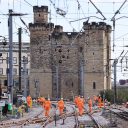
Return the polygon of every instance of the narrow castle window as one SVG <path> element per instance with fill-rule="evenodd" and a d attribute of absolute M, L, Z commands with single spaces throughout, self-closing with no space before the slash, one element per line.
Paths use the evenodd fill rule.
<path fill-rule="evenodd" d="M 96 89 L 96 82 L 93 82 L 93 89 Z"/>
<path fill-rule="evenodd" d="M 74 85 L 72 81 L 72 83 L 72 88 Z"/>
<path fill-rule="evenodd" d="M 83 47 L 80 47 L 80 52 L 84 51 L 83 50 Z"/>

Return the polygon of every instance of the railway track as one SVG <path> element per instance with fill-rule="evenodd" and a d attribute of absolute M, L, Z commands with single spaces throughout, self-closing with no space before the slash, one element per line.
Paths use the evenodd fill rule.
<path fill-rule="evenodd" d="M 73 110 L 72 115 L 70 112 L 70 116 L 74 116 L 75 120 L 75 124 L 74 128 L 79 128 L 83 126 L 84 128 L 84 124 L 80 122 L 82 121 L 79 120 L 79 115 L 77 111 L 74 103 L 66 103 L 69 105 L 74 105 L 72 106 L 71 106 Z M 84 108 L 85 112 L 86 113 L 81 116 L 87 115 L 85 116 L 87 116 L 91 119 L 90 124 L 90 126 L 88 124 L 88 127 L 93 126 L 91 127 L 94 128 L 103 128 L 103 126 L 99 124 L 98 123 L 93 117 L 90 113 L 89 114 L 86 108 Z M 69 117 L 69 116 L 68 115 L 68 117 Z M 66 118 L 67 118 L 67 117 L 66 116 Z M 86 125 L 86 124 L 85 123 L 85 125 Z M 92 124 L 93 124 L 94 125 L 92 125 Z"/>
<path fill-rule="evenodd" d="M 24 126 L 31 123 L 32 124 L 38 122 L 40 120 L 44 121 L 47 119 L 45 117 L 41 119 L 39 117 L 42 113 L 43 111 L 40 112 L 35 115 L 36 116 L 29 117 L 18 119 L 13 119 L 5 121 L 2 121 L 0 124 L 0 128 L 6 128 L 13 127 L 17 126 L 17 128 L 19 127 L 23 127 Z"/>
<path fill-rule="evenodd" d="M 128 121 L 128 112 L 118 108 L 114 108 L 115 110 L 119 110 L 120 111 L 116 111 L 110 110 L 110 111 L 115 114 L 122 119 L 125 119 L 123 120 Z"/>
<path fill-rule="evenodd" d="M 90 128 L 92 126 L 94 128 L 103 128 L 103 126 L 98 123 L 92 115 L 92 114 L 89 113 L 86 108 L 84 108 L 86 113 L 84 114 L 87 114 L 89 116 L 92 121 L 92 123 L 90 123 Z"/>
<path fill-rule="evenodd" d="M 1 122 L 0 124 L 0 128 L 24 128 L 26 126 L 37 124 L 39 124 L 39 128 L 43 128 L 47 126 L 49 124 L 54 122 L 55 120 L 55 116 L 54 114 L 49 116 L 50 117 L 46 117 L 42 116 L 43 111 L 41 111 L 32 117 L 23 118 L 22 120 L 22 118 L 18 120 L 18 119 L 16 120 L 8 121 L 5 123 L 6 122 Z M 83 126 L 86 126 L 86 124 L 82 124 L 80 119 L 79 121 L 79 117 L 80 118 L 78 114 L 77 109 L 74 104 L 75 103 L 69 103 L 68 101 L 67 105 L 65 102 L 66 106 L 66 110 L 64 114 L 60 116 L 60 115 L 57 114 L 56 117 L 57 120 L 55 121 L 62 120 L 63 118 L 63 122 L 67 119 L 68 121 L 68 117 L 73 117 L 75 121 L 74 120 L 75 124 L 72 128 L 79 128 Z M 87 116 L 89 117 L 91 121 L 90 122 L 90 126 L 92 126 L 92 128 L 102 128 L 102 126 L 98 124 L 91 114 L 90 115 L 86 109 L 85 110 L 85 115 L 81 115 L 83 116 Z M 52 109 L 56 109 L 56 103 L 52 103 L 55 104 L 51 106 L 53 106 Z M 92 124 L 93 121 L 93 126 Z"/>

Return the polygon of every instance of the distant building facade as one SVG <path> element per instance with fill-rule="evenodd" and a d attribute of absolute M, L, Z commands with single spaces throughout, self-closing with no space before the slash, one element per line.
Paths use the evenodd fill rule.
<path fill-rule="evenodd" d="M 109 59 L 111 58 L 111 46 L 110 42 L 111 26 L 103 22 L 96 23 L 96 22 L 89 23 L 83 22 L 83 32 L 63 32 L 63 27 L 59 25 L 55 25 L 55 27 L 53 23 L 48 23 L 48 6 L 43 6 L 39 7 L 34 5 L 33 9 L 34 15 L 34 23 L 29 23 L 30 35 L 30 57 L 31 61 L 30 68 L 30 93 L 34 98 L 41 95 L 47 97 L 49 96 L 53 98 L 62 97 L 66 98 L 70 98 L 74 95 L 79 95 L 90 96 L 98 94 L 101 90 L 111 89 L 111 67 Z"/>
<path fill-rule="evenodd" d="M 5 47 L 1 41 L 0 44 L 0 54 L 1 52 L 0 61 L 0 88 L 2 89 L 2 93 L 9 91 L 7 90 L 8 84 L 8 79 L 9 75 L 8 77 L 9 67 L 9 47 L 8 42 L 6 46 Z M 30 61 L 29 63 L 30 57 L 30 43 L 28 42 L 22 42 L 21 53 L 21 78 L 22 92 L 24 88 L 24 71 L 23 56 L 25 56 L 27 58 L 28 62 L 26 64 L 26 76 L 29 81 Z M 19 43 L 17 42 L 13 42 L 13 77 L 14 85 L 13 83 L 14 88 L 18 89 L 19 87 Z"/>

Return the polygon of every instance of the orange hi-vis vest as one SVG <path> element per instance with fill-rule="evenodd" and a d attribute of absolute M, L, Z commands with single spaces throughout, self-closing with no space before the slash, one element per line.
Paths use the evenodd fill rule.
<path fill-rule="evenodd" d="M 45 98 L 43 97 L 41 97 L 40 100 L 41 103 L 44 103 L 45 102 Z"/>
<path fill-rule="evenodd" d="M 84 102 L 83 104 L 82 100 L 78 100 L 78 108 L 79 108 L 83 109 L 84 107 Z"/>
<path fill-rule="evenodd" d="M 74 102 L 76 106 L 77 104 L 77 98 L 79 97 L 75 97 Z"/>
<path fill-rule="evenodd" d="M 58 102 L 58 106 L 60 109 L 64 109 L 64 102 L 65 101 L 61 100 L 59 101 Z"/>
<path fill-rule="evenodd" d="M 92 100 L 90 98 L 88 102 L 89 107 L 92 107 Z"/>
<path fill-rule="evenodd" d="M 45 100 L 44 106 L 45 111 L 46 110 L 50 110 L 51 106 L 51 101 L 47 100 L 46 102 Z"/>
<path fill-rule="evenodd" d="M 26 101 L 27 99 L 27 104 L 30 108 L 31 104 L 32 98 L 29 96 L 28 95 Z"/>

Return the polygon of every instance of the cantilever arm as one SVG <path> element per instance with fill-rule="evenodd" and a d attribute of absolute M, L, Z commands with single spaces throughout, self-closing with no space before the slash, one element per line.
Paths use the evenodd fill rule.
<path fill-rule="evenodd" d="M 104 19 L 102 20 L 106 20 L 105 16 L 102 14 L 102 13 L 91 0 L 89 0 L 96 9 L 98 12 L 99 13 L 101 14 Z"/>

